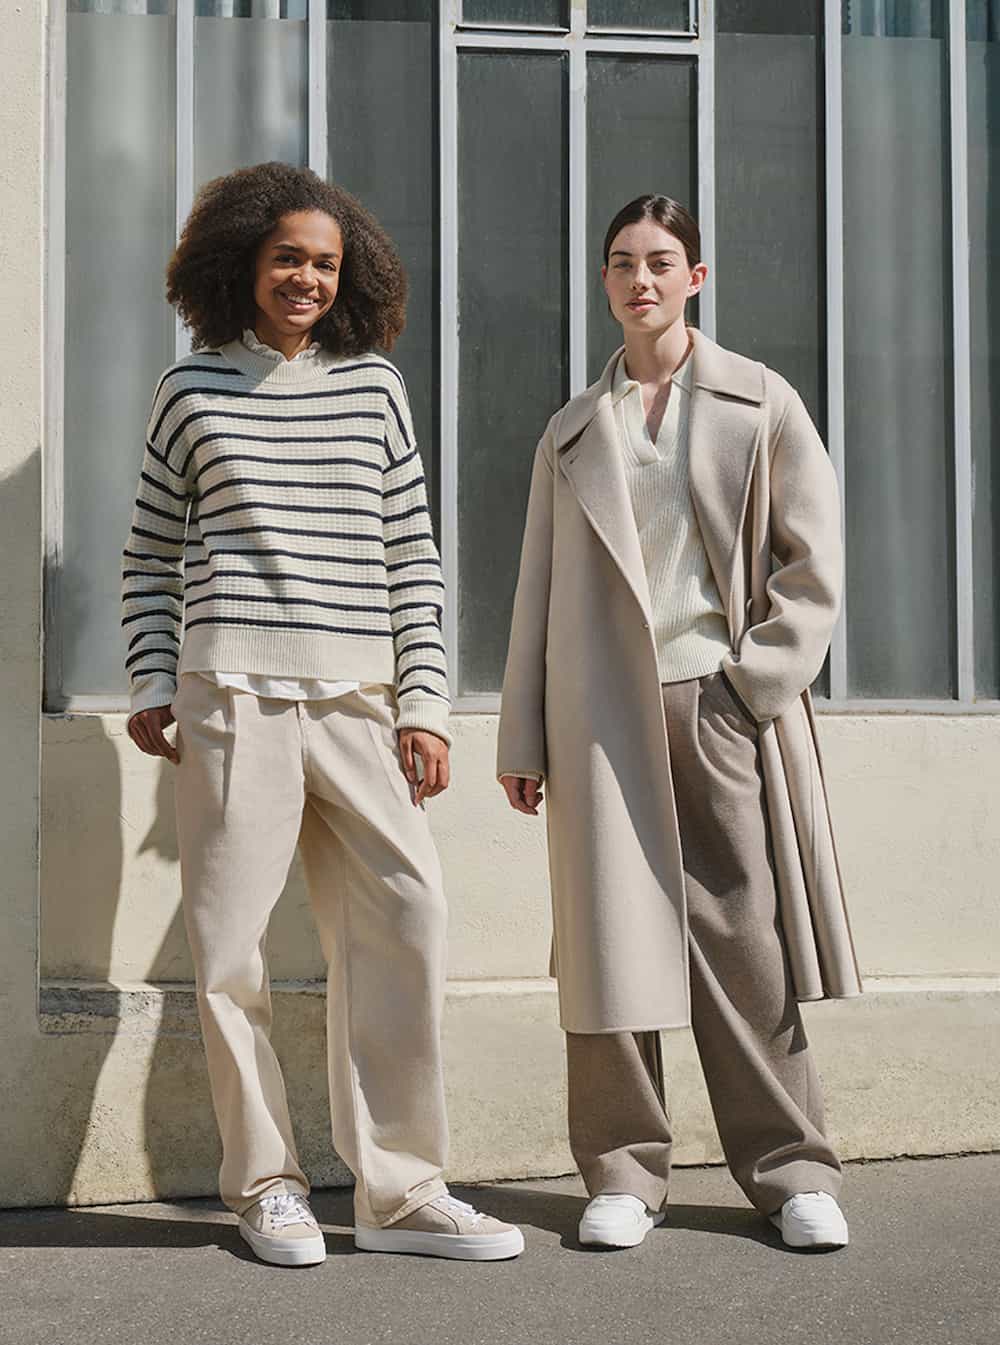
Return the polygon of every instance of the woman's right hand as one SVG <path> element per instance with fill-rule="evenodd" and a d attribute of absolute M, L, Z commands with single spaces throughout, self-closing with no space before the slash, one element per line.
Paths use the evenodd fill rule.
<path fill-rule="evenodd" d="M 530 777 L 505 775 L 500 780 L 511 807 L 520 812 L 535 816 L 538 816 L 538 807 L 543 801 L 540 782 Z"/>
<path fill-rule="evenodd" d="M 169 705 L 164 705 L 151 708 L 132 715 L 128 722 L 127 728 L 130 738 L 144 753 L 155 756 L 163 756 L 176 765 L 180 759 L 177 750 L 165 737 L 163 730 L 175 721 Z"/>

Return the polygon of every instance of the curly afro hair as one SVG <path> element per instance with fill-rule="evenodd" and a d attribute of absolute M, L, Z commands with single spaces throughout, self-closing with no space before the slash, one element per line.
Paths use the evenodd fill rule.
<path fill-rule="evenodd" d="M 405 325 L 407 278 L 396 249 L 375 219 L 347 191 L 326 182 L 311 171 L 275 161 L 233 172 L 209 182 L 200 189 L 166 272 L 168 302 L 175 306 L 192 335 L 192 348 L 216 347 L 240 337 L 244 328 L 253 327 L 256 312 L 253 294 L 255 261 L 259 246 L 286 214 L 317 209 L 329 215 L 339 225 L 344 245 L 337 296 L 332 308 L 313 326 L 311 337 L 336 354 L 359 354 L 377 347 L 390 351 Z"/>

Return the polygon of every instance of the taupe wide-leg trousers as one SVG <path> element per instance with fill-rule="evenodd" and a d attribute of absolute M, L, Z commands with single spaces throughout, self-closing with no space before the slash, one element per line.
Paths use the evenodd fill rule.
<path fill-rule="evenodd" d="M 765 1214 L 773 1213 L 794 1193 L 819 1190 L 837 1196 L 841 1166 L 825 1136 L 821 1091 L 793 993 L 777 911 L 763 783 L 758 766 L 757 729 L 721 673 L 662 687 L 687 890 L 692 1026 L 723 1148 L 732 1174 L 751 1202 Z M 590 1194 L 635 1194 L 655 1210 L 666 1204 L 672 1135 L 664 1099 L 659 1034 L 567 1034 L 570 1146 Z"/>
<path fill-rule="evenodd" d="M 446 911 L 438 859 L 423 810 L 413 806 L 397 750 L 391 692 L 374 685 L 332 700 L 295 702 L 264 698 L 216 686 L 196 674 L 184 674 L 173 707 L 179 728 L 176 796 L 185 919 L 196 971 L 197 993 L 215 1110 L 222 1139 L 221 1195 L 238 1212 L 272 1191 L 308 1192 L 308 1183 L 298 1163 L 281 1072 L 270 1042 L 271 1010 L 265 944 L 269 917 L 284 885 L 298 840 L 329 974 L 327 1035 L 333 1136 L 336 1149 L 356 1176 L 355 1214 L 362 1223 L 384 1225 L 402 1217 L 442 1192 L 447 1139 L 440 1047 L 440 1021 L 444 990 Z"/>

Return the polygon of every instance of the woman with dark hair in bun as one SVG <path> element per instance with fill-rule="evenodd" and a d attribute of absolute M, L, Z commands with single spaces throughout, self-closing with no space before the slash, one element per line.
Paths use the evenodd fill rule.
<path fill-rule="evenodd" d="M 269 1040 L 271 1013 L 265 947 L 268 922 L 298 844 L 328 965 L 328 1052 L 333 1132 L 337 1151 L 355 1174 L 355 1242 L 360 1248 L 470 1259 L 503 1259 L 523 1250 L 521 1233 L 450 1197 L 442 1177 L 448 1143 L 440 1049 L 446 914 L 440 868 L 422 804 L 449 786 L 449 702 L 441 627 L 443 588 L 405 386 L 397 369 L 375 349 L 391 350 L 404 325 L 407 281 L 392 243 L 357 200 L 308 171 L 270 162 L 212 181 L 199 194 L 167 273 L 169 299 L 192 332 L 194 352 L 165 371 L 155 390 L 132 528 L 124 553 L 124 619 L 132 690 L 131 738 L 144 751 L 174 761 L 184 907 L 213 1097 L 223 1145 L 220 1189 L 257 1257 L 278 1265 L 313 1265 L 326 1257 L 324 1238 L 307 1204 L 309 1184 L 298 1163 L 281 1072 Z M 176 747 L 163 734 L 177 720 Z"/>
<path fill-rule="evenodd" d="M 824 660 L 840 602 L 842 559 L 837 479 L 800 397 L 779 374 L 718 345 L 685 323 L 686 305 L 707 280 L 697 224 L 677 201 L 648 194 L 625 205 L 607 229 L 602 274 L 611 311 L 625 335 L 599 380 L 552 417 L 536 452 L 503 692 L 497 772 L 513 809 L 536 815 L 545 782 L 554 931 L 553 958 L 567 1043 L 570 1144 L 591 1198 L 580 1224 L 580 1241 L 596 1247 L 636 1246 L 665 1215 L 672 1136 L 664 1101 L 659 1029 L 692 1025 L 727 1162 L 749 1200 L 776 1224 L 788 1246 L 834 1248 L 847 1244 L 848 1229 L 837 1202 L 842 1168 L 825 1133 L 821 1090 L 795 1000 L 856 995 L 860 986 L 842 894 L 809 695 Z"/>

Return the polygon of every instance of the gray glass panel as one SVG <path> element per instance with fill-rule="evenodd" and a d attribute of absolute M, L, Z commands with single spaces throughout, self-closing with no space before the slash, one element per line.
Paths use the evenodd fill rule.
<path fill-rule="evenodd" d="M 654 30 L 666 33 L 686 32 L 691 31 L 691 15 L 688 0 L 589 0 L 587 7 L 588 26 L 592 28 L 604 28 L 608 27 L 647 31 Z"/>
<path fill-rule="evenodd" d="M 675 198 L 697 215 L 695 67 L 689 60 L 655 57 L 592 56 L 588 59 L 587 118 L 588 187 L 587 252 L 590 281 L 588 289 L 588 380 L 597 379 L 612 351 L 622 343 L 621 327 L 610 316 L 600 274 L 604 236 L 612 219 L 623 206 L 641 194 L 659 193 Z M 696 321 L 696 308 L 689 306 L 689 320 Z"/>
<path fill-rule="evenodd" d="M 862 697 L 948 697 L 954 694 L 954 620 L 953 461 L 946 66 L 943 40 L 847 36 L 843 39 L 847 578 L 848 680 L 850 694 Z"/>
<path fill-rule="evenodd" d="M 995 14 L 982 16 L 981 40 L 971 41 L 967 48 L 971 315 L 972 443 L 975 485 L 973 523 L 975 630 L 975 685 L 977 696 L 1000 697 L 1000 452 L 1000 40 Z"/>
<path fill-rule="evenodd" d="M 823 0 L 717 0 L 715 18 L 717 33 L 768 34 L 787 36 L 796 34 L 814 36 L 823 30 Z"/>
<path fill-rule="evenodd" d="M 438 402 L 438 243 L 437 228 L 435 35 L 426 3 L 424 21 L 387 19 L 328 23 L 328 170 L 330 178 L 357 196 L 392 237 L 406 267 L 410 284 L 406 329 L 390 356 L 406 380 L 433 513 L 437 520 Z M 353 8 L 402 15 L 400 4 L 380 5 L 368 1 Z"/>
<path fill-rule="evenodd" d="M 715 286 L 719 342 L 776 368 L 798 389 L 817 423 L 823 428 L 825 354 L 823 172 L 820 113 L 822 94 L 822 46 L 816 35 L 718 35 L 716 45 L 716 212 L 717 248 Z"/>
<path fill-rule="evenodd" d="M 331 19 L 352 20 L 364 20 L 380 22 L 407 22 L 428 23 L 432 21 L 433 0 L 327 0 L 327 17 Z"/>
<path fill-rule="evenodd" d="M 195 186 L 239 168 L 271 160 L 303 165 L 307 155 L 307 38 L 305 21 L 275 18 L 248 18 L 236 19 L 201 17 L 195 19 Z"/>
<path fill-rule="evenodd" d="M 497 692 L 502 680 L 526 500 L 534 450 L 547 422 L 568 396 L 565 57 L 548 54 L 465 52 L 458 57 L 459 287 L 459 605 L 460 689 L 466 693 Z"/>
<path fill-rule="evenodd" d="M 787 1 L 758 6 L 730 1 L 716 13 L 732 30 L 719 32 L 716 42 L 716 299 L 719 342 L 779 370 L 800 393 L 822 434 L 825 430 L 825 324 L 823 172 L 820 112 L 822 96 L 822 18 L 818 6 Z M 828 695 L 828 668 L 813 687 L 815 694 Z"/>
<path fill-rule="evenodd" d="M 175 91 L 172 60 L 163 59 L 175 42 L 172 17 L 111 17 L 72 13 L 67 16 L 65 427 L 64 458 L 64 569 L 55 579 L 62 648 L 62 689 L 65 694 L 123 693 L 125 645 L 119 626 L 121 550 L 127 535 L 143 451 L 144 433 L 154 383 L 173 358 L 174 318 L 164 299 L 164 269 L 174 244 L 173 150 Z"/>
<path fill-rule="evenodd" d="M 563 0 L 463 0 L 462 11 L 462 21 L 471 24 L 495 24 L 529 26 L 567 27 L 566 5 Z"/>

